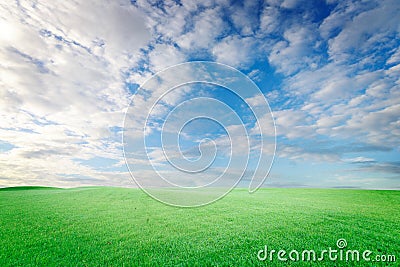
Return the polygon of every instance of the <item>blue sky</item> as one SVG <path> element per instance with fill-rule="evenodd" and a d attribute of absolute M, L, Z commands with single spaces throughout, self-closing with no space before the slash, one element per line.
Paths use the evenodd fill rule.
<path fill-rule="evenodd" d="M 188 61 L 207 60 L 229 65 L 248 75 L 262 91 L 272 110 L 277 132 L 277 145 L 275 159 L 265 186 L 385 188 L 400 189 L 400 23 L 400 3 L 396 0 L 372 1 L 316 1 L 294 0 L 240 1 L 100 1 L 7 1 L 0 3 L 0 187 L 23 185 L 44 185 L 66 187 L 92 185 L 134 186 L 123 158 L 121 141 L 124 115 L 137 88 L 154 74 L 167 67 Z M 204 88 L 195 90 L 196 94 L 217 98 L 233 106 L 240 106 L 241 102 L 222 90 Z M 206 123 L 197 131 L 188 131 L 187 146 L 207 132 L 211 139 L 223 134 L 216 125 Z M 186 95 L 171 99 L 170 108 L 179 100 L 193 96 L 190 91 Z M 251 106 L 258 101 L 255 96 L 245 99 Z M 238 108 L 238 114 L 246 117 L 246 110 Z M 147 170 L 138 168 L 145 178 Z M 204 105 L 204 111 L 211 107 Z"/>

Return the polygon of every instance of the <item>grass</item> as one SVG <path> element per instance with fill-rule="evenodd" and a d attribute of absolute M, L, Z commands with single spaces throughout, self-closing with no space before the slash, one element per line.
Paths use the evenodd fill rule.
<path fill-rule="evenodd" d="M 137 189 L 99 187 L 95 188 L 58 189 L 49 190 L 44 188 L 10 190 L 0 190 L 0 266 L 287 266 L 386 266 L 379 262 L 351 262 L 326 260 L 321 262 L 279 262 L 275 254 L 274 261 L 259 261 L 256 253 L 266 245 L 271 249 L 299 250 L 312 249 L 318 252 L 331 247 L 335 249 L 337 240 L 342 237 L 348 241 L 347 249 L 371 250 L 374 254 L 394 254 L 398 261 L 386 265 L 398 266 L 400 255 L 400 223 L 400 191 L 382 191 L 327 189 L 262 189 L 251 195 L 245 189 L 235 189 L 223 199 L 205 207 L 185 209 L 167 206 L 155 201 Z"/>

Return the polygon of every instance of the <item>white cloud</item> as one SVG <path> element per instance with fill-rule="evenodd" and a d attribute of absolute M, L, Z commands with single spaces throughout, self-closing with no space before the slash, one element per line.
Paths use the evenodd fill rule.
<path fill-rule="evenodd" d="M 239 31 L 240 35 L 245 36 L 253 35 L 255 31 L 258 27 L 259 22 L 257 16 L 254 16 L 254 12 L 258 7 L 257 1 L 248 0 L 246 1 L 242 1 L 237 3 L 230 6 L 230 10 L 231 18 L 235 28 Z"/>
<path fill-rule="evenodd" d="M 340 125 L 344 120 L 346 118 L 342 115 L 333 115 L 331 116 L 321 116 L 316 122 L 317 127 L 318 125 L 318 129 L 319 133 L 324 134 L 329 134 L 330 129 L 335 126 Z"/>
<path fill-rule="evenodd" d="M 270 6 L 266 6 L 263 10 L 261 15 L 260 18 L 260 29 L 259 33 L 262 35 L 265 35 L 276 32 L 281 25 L 280 24 L 279 18 L 280 14 L 279 8 L 274 7 Z"/>
<path fill-rule="evenodd" d="M 301 0 L 284 0 L 281 5 L 281 7 L 289 9 L 292 9 L 299 5 L 301 2 Z"/>
<path fill-rule="evenodd" d="M 234 67 L 244 67 L 258 56 L 255 39 L 251 37 L 245 37 L 243 38 L 239 36 L 229 36 L 224 39 L 214 46 L 213 50 L 212 50 L 217 62 L 227 64 Z"/>
<path fill-rule="evenodd" d="M 276 153 L 278 157 L 285 158 L 297 161 L 304 162 L 310 161 L 313 162 L 338 162 L 340 159 L 339 153 L 333 151 L 321 149 L 313 149 L 309 147 L 304 147 L 286 144 L 282 144 L 277 147 L 277 151 Z"/>
<path fill-rule="evenodd" d="M 305 112 L 297 110 L 291 109 L 284 110 L 274 111 L 274 115 L 276 126 L 277 131 L 277 135 L 284 136 L 291 139 L 298 138 L 304 138 L 309 139 L 315 136 L 315 127 L 313 124 L 312 117 Z"/>
<path fill-rule="evenodd" d="M 215 42 L 217 37 L 221 34 L 224 27 L 224 21 L 222 20 L 220 11 L 218 7 L 210 9 L 207 9 L 196 16 L 192 18 L 193 22 L 193 29 L 176 39 L 177 44 L 182 48 L 188 50 L 194 51 L 197 49 L 209 49 Z"/>
<path fill-rule="evenodd" d="M 361 53 L 370 53 L 377 44 L 385 45 L 385 43 L 392 41 L 391 34 L 400 32 L 400 27 L 397 21 L 400 15 L 400 11 L 398 8 L 398 1 L 394 0 L 387 0 L 385 1 L 379 1 L 377 7 L 371 9 L 356 15 L 349 20 L 343 26 L 343 30 L 335 37 L 329 41 L 329 54 L 332 59 L 338 61 L 345 60 L 353 56 L 354 52 Z M 350 8 L 350 10 L 345 12 L 352 13 Z M 352 16 L 346 16 L 349 18 Z"/>
<path fill-rule="evenodd" d="M 364 89 L 370 84 L 374 81 L 381 76 L 379 72 L 374 72 L 362 73 L 354 77 L 350 77 L 344 73 L 339 72 L 324 81 L 321 85 L 321 88 L 312 96 L 318 99 L 321 99 L 327 102 L 343 99 L 345 99 L 351 96 L 358 94 L 360 90 Z"/>
<path fill-rule="evenodd" d="M 335 9 L 324 21 L 316 32 L 308 32 L 312 35 L 316 36 L 320 33 L 329 46 L 329 58 L 325 63 L 313 69 L 311 65 L 300 62 L 301 67 L 295 68 L 301 54 L 288 40 L 277 44 L 272 51 L 272 63 L 277 62 L 275 66 L 285 74 L 289 76 L 284 82 L 285 90 L 293 101 L 298 100 L 303 102 L 293 109 L 294 114 L 292 119 L 301 117 L 296 129 L 302 130 L 305 135 L 300 137 L 309 136 L 311 132 L 337 141 L 350 140 L 354 138 L 363 145 L 369 145 L 383 149 L 399 147 L 395 140 L 398 139 L 397 119 L 393 115 L 394 110 L 398 109 L 399 97 L 398 89 L 399 81 L 396 60 L 397 50 L 396 41 L 389 37 L 399 33 L 399 26 L 393 20 L 399 10 L 393 7 L 394 1 L 383 1 L 378 4 L 369 4 L 362 7 L 352 2 L 338 4 Z M 275 112 L 276 116 L 283 116 L 284 120 L 278 121 L 278 132 L 291 136 L 291 129 L 279 126 L 285 124 L 292 125 L 290 121 L 286 121 L 283 113 Z M 376 25 L 369 27 L 366 21 L 378 20 Z M 308 120 L 300 115 L 305 110 L 309 115 Z M 306 55 L 312 59 L 313 51 L 309 49 Z M 310 37 L 309 40 L 315 40 L 319 37 Z M 386 61 L 388 66 L 380 67 Z M 300 38 L 301 42 L 305 42 L 306 38 Z M 285 54 L 288 60 L 285 65 Z M 274 50 L 279 52 L 274 56 Z M 297 69 L 301 70 L 293 75 Z"/>
<path fill-rule="evenodd" d="M 150 52 L 149 57 L 149 63 L 151 67 L 152 70 L 156 72 L 177 64 L 185 62 L 185 55 L 175 47 L 171 45 L 165 44 L 157 44 L 152 52 Z"/>
<path fill-rule="evenodd" d="M 123 71 L 137 60 L 136 53 L 148 40 L 150 36 L 139 13 L 126 1 L 45 2 L 40 0 L 33 5 L 30 1 L 21 1 L 19 6 L 15 3 L 1 3 L 0 7 L 2 28 L 13 34 L 0 39 L 1 77 L 0 94 L 5 97 L 0 98 L 1 135 L 0 139 L 17 146 L 0 159 L 2 179 L 11 179 L 10 186 L 21 182 L 38 184 L 47 182 L 51 184 L 60 184 L 68 180 L 68 175 L 79 175 L 89 177 L 97 184 L 101 181 L 112 180 L 115 174 L 106 174 L 87 166 L 77 163 L 75 159 L 88 159 L 98 156 L 119 160 L 121 156 L 119 134 L 110 130 L 114 126 L 122 126 L 123 112 L 128 102 L 129 95 L 123 87 Z"/>
<path fill-rule="evenodd" d="M 376 161 L 372 158 L 362 157 L 361 156 L 359 157 L 344 159 L 345 162 L 354 163 L 371 163 Z"/>
<path fill-rule="evenodd" d="M 249 104 L 251 108 L 260 107 L 265 107 L 267 99 L 263 94 L 259 94 L 250 98 L 245 99 L 245 102 Z"/>
<path fill-rule="evenodd" d="M 276 67 L 278 71 L 286 75 L 291 75 L 303 68 L 306 68 L 313 65 L 318 58 L 314 58 L 314 49 L 317 44 L 316 34 L 314 34 L 315 30 L 312 26 L 308 27 L 301 27 L 297 25 L 286 30 L 283 35 L 286 40 L 277 42 L 273 47 L 268 58 L 271 64 Z"/>
<path fill-rule="evenodd" d="M 397 48 L 395 51 L 387 61 L 386 63 L 389 64 L 393 64 L 398 63 L 396 64 L 400 63 L 400 48 Z"/>

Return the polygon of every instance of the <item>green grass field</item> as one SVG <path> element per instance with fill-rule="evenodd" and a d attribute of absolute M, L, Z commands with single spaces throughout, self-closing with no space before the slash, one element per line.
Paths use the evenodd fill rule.
<path fill-rule="evenodd" d="M 235 189 L 223 199 L 211 205 L 198 208 L 179 208 L 167 206 L 152 199 L 138 189 L 97 187 L 69 189 L 23 188 L 0 190 L 0 266 L 288 266 L 398 266 L 400 262 L 400 191 L 341 190 L 337 189 L 262 189 L 250 195 L 245 189 Z M 273 261 L 259 261 L 256 253 L 267 245 L 270 249 L 290 251 L 294 249 L 300 252 L 305 249 L 319 251 L 330 248 L 337 249 L 336 241 L 341 238 L 347 239 L 347 249 L 363 251 L 367 249 L 372 251 L 371 257 L 377 254 L 396 255 L 397 262 L 393 263 L 330 261 L 328 257 L 323 261 L 309 262 L 280 262 L 275 254 Z"/>

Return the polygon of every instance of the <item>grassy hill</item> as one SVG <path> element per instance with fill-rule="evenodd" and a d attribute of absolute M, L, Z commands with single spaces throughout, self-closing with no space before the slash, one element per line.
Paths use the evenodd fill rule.
<path fill-rule="evenodd" d="M 36 190 L 40 189 L 43 190 L 50 189 L 48 190 L 55 189 L 61 189 L 59 188 L 52 187 L 38 186 L 17 186 L 13 187 L 10 187 L 0 188 L 0 191 L 8 191 L 25 190 Z"/>
<path fill-rule="evenodd" d="M 398 266 L 400 259 L 400 191 L 384 191 L 325 189 L 262 189 L 250 195 L 245 189 L 235 189 L 223 199 L 211 205 L 198 208 L 179 208 L 167 206 L 152 199 L 137 189 L 97 187 L 92 188 L 58 189 L 49 190 L 43 188 L 11 190 L 0 190 L 0 266 L 288 266 L 387 266 Z M 323 261 L 281 262 L 274 253 L 273 260 L 260 261 L 256 254 L 267 245 L 268 249 L 291 251 L 313 250 L 318 253 L 329 248 L 338 249 L 336 242 L 342 238 L 348 242 L 345 250 L 373 251 L 369 258 L 374 260 L 376 255 L 394 255 L 398 258 L 396 263 L 332 261 L 326 255 Z"/>

